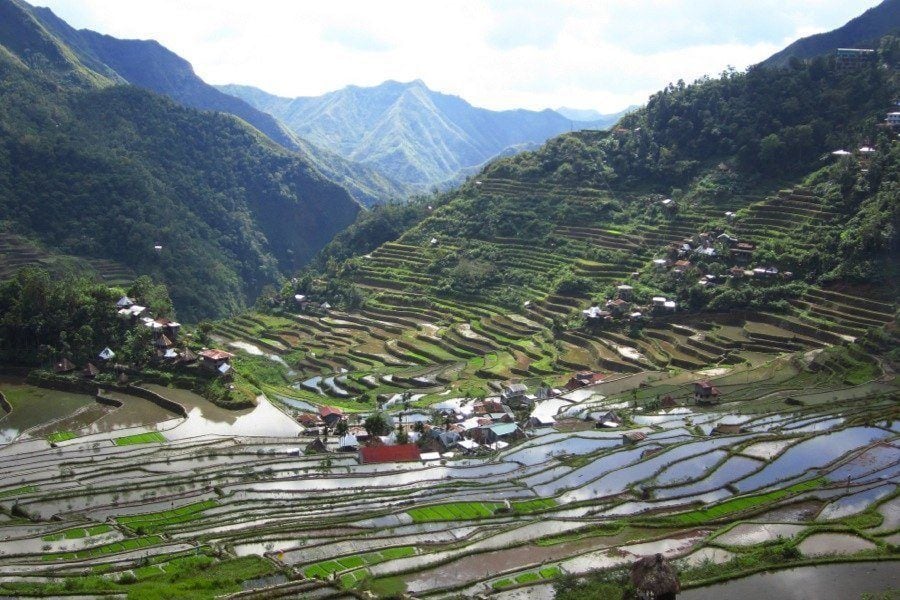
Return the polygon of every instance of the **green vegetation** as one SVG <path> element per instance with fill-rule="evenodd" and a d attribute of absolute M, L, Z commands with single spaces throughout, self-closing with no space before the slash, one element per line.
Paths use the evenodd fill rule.
<path fill-rule="evenodd" d="M 42 556 L 43 560 L 47 561 L 62 560 L 80 560 L 101 557 L 108 554 L 123 552 L 149 547 L 158 544 L 162 543 L 163 539 L 160 535 L 154 535 L 134 538 L 130 538 L 115 542 L 110 543 L 95 547 L 71 552 L 47 553 Z"/>
<path fill-rule="evenodd" d="M 685 526 L 702 524 L 717 520 L 729 515 L 746 511 L 762 505 L 768 505 L 775 501 L 800 492 L 812 490 L 822 486 L 828 481 L 824 478 L 815 478 L 780 489 L 762 494 L 738 497 L 710 507 L 673 515 L 662 520 L 675 524 Z"/>
<path fill-rule="evenodd" d="M 496 502 L 458 502 L 424 507 L 408 510 L 407 514 L 417 523 L 439 521 L 480 519 L 495 516 L 504 505 Z M 513 514 L 527 514 L 548 509 L 556 506 L 556 501 L 552 499 L 535 499 L 524 501 L 512 501 L 511 505 Z"/>
<path fill-rule="evenodd" d="M 159 432 L 154 431 L 152 432 L 148 432 L 115 438 L 113 439 L 115 445 L 122 446 L 137 444 L 154 443 L 163 443 L 167 441 L 165 437 Z"/>
<path fill-rule="evenodd" d="M 100 524 L 85 528 L 75 528 L 53 534 L 42 536 L 41 540 L 48 541 L 57 541 L 83 538 L 107 533 L 113 530 L 111 526 L 104 524 Z"/>
<path fill-rule="evenodd" d="M 26 485 L 15 488 L 7 490 L 0 491 L 0 498 L 4 498 L 36 492 L 38 489 L 38 487 L 34 485 Z"/>
<path fill-rule="evenodd" d="M 172 559 L 157 565 L 152 565 L 134 570 L 134 578 L 111 579 L 98 574 L 66 579 L 64 583 L 31 584 L 27 583 L 0 583 L 0 592 L 16 595 L 55 595 L 113 593 L 125 594 L 131 600 L 164 600 L 174 598 L 195 598 L 199 600 L 211 600 L 223 594 L 240 591 L 242 581 L 270 575 L 277 572 L 273 564 L 261 557 L 255 556 L 219 561 L 204 555 Z"/>
<path fill-rule="evenodd" d="M 218 505 L 215 500 L 205 500 L 169 510 L 152 513 L 116 518 L 117 522 L 134 531 L 145 533 L 152 533 L 157 532 L 170 526 L 184 523 L 202 518 L 202 512 Z"/>
<path fill-rule="evenodd" d="M 232 313 L 247 305 L 266 285 L 277 284 L 281 273 L 301 268 L 335 233 L 352 222 L 360 208 L 344 189 L 328 181 L 298 155 L 281 150 L 250 127 L 229 115 L 186 109 L 154 93 L 126 85 L 113 85 L 107 70 L 101 74 L 84 65 L 61 40 L 52 36 L 16 3 L 3 2 L 3 21 L 15 24 L 0 34 L 0 77 L 6 83 L 0 91 L 0 125 L 6 133 L 0 145 L 0 173 L 16 173 L 16 177 L 0 179 L 0 219 L 21 234 L 40 241 L 57 252 L 101 259 L 112 259 L 166 283 L 182 320 Z M 40 45 L 20 42 L 21 36 L 42 39 Z"/>
<path fill-rule="evenodd" d="M 47 438 L 50 443 L 54 443 L 74 439 L 78 435 L 71 431 L 58 431 L 50 434 Z"/>
<path fill-rule="evenodd" d="M 416 555 L 416 550 L 413 546 L 389 548 L 376 552 L 338 558 L 313 564 L 303 570 L 305 576 L 326 579 L 333 573 L 348 570 L 357 569 L 361 567 L 371 565 L 390 560 L 412 556 Z"/>
<path fill-rule="evenodd" d="M 496 581 L 491 584 L 492 588 L 499 590 L 513 585 L 533 583 L 541 580 L 554 579 L 560 577 L 562 573 L 559 567 L 554 566 L 541 569 L 538 571 L 532 571 L 519 574 L 513 577 L 503 579 Z"/>

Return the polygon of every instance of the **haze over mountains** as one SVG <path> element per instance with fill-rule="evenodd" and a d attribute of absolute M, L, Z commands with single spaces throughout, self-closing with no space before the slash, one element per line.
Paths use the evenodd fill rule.
<path fill-rule="evenodd" d="M 430 90 L 421 80 L 409 82 L 388 81 L 373 87 L 350 86 L 316 97 L 282 98 L 252 87 L 236 85 L 218 86 L 220 90 L 241 98 L 257 109 L 273 115 L 296 134 L 347 159 L 374 167 L 405 184 L 422 187 L 454 181 L 460 175 L 513 148 L 526 148 L 573 129 L 596 129 L 609 126 L 619 115 L 602 116 L 599 120 L 574 122 L 572 118 L 549 109 L 541 111 L 518 110 L 496 111 L 475 107 L 459 97 Z"/>

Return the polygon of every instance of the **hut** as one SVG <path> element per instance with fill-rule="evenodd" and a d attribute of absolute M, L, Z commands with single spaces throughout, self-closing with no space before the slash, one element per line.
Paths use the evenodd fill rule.
<path fill-rule="evenodd" d="M 91 363 L 87 363 L 82 372 L 83 377 L 90 379 L 95 378 L 100 372 L 96 366 Z"/>
<path fill-rule="evenodd" d="M 63 358 L 59 361 L 53 364 L 53 371 L 58 374 L 64 374 L 69 373 L 75 370 L 76 366 L 67 358 Z"/>
<path fill-rule="evenodd" d="M 650 556 L 644 556 L 632 564 L 630 574 L 631 581 L 635 591 L 635 597 L 639 600 L 674 600 L 680 590 L 680 584 L 676 570 L 660 553 Z"/>
<path fill-rule="evenodd" d="M 324 453 L 328 452 L 327 446 L 322 440 L 321 438 L 317 437 L 307 445 L 304 450 L 304 454 L 317 454 Z"/>

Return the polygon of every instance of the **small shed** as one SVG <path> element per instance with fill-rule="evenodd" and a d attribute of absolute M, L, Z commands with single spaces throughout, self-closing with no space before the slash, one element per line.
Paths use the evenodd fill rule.
<path fill-rule="evenodd" d="M 318 436 L 314 440 L 307 444 L 304 450 L 304 454 L 317 454 L 324 453 L 328 452 L 327 446 Z"/>
<path fill-rule="evenodd" d="M 85 378 L 92 379 L 96 377 L 100 372 L 100 371 L 96 366 L 91 363 L 87 363 L 82 372 L 82 374 Z"/>
<path fill-rule="evenodd" d="M 76 366 L 67 358 L 63 358 L 55 363 L 53 367 L 53 371 L 58 374 L 62 374 L 69 373 L 75 370 Z"/>
<path fill-rule="evenodd" d="M 641 431 L 630 431 L 625 433 L 624 433 L 622 437 L 625 444 L 635 444 L 640 442 L 646 439 L 646 434 Z"/>

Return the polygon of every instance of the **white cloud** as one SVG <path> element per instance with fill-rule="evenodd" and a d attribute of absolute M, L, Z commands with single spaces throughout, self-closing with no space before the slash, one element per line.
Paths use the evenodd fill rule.
<path fill-rule="evenodd" d="M 124 38 L 154 38 L 192 63 L 200 76 L 212 83 L 243 83 L 285 96 L 320 94 L 350 84 L 371 86 L 387 79 L 405 80 L 422 79 L 432 88 L 459 95 L 476 105 L 494 108 L 574 106 L 610 112 L 646 100 L 647 96 L 671 81 L 717 74 L 730 65 L 740 69 L 763 59 L 797 37 L 835 28 L 878 1 L 846 2 L 835 0 L 623 0 L 489 1 L 427 2 L 404 0 L 304 2 L 269 0 L 38 0 L 75 25 Z"/>

